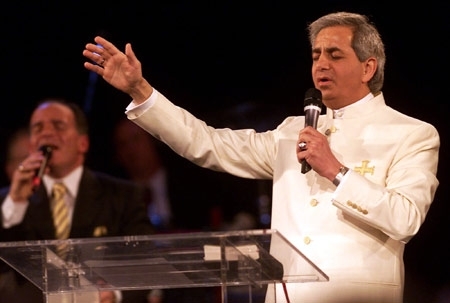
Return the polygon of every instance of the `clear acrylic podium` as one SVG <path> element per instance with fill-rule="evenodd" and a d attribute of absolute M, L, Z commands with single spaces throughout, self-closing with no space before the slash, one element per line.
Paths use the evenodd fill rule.
<path fill-rule="evenodd" d="M 119 237 L 13 242 L 0 243 L 0 258 L 42 290 L 46 303 L 94 303 L 99 302 L 99 292 L 105 290 L 124 290 L 208 287 L 220 287 L 222 303 L 229 303 L 228 294 L 232 287 L 244 288 L 249 303 L 253 300 L 252 293 L 256 289 L 263 289 L 282 283 L 328 282 L 328 276 L 309 260 L 276 230 L 248 230 L 227 232 L 201 232 Z M 293 260 L 298 268 L 302 271 L 290 274 L 288 268 Z M 270 297 L 265 302 L 272 302 Z"/>

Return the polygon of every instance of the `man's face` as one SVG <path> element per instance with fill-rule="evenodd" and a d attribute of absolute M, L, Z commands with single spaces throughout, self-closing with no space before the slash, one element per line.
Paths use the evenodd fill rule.
<path fill-rule="evenodd" d="M 333 26 L 321 30 L 317 36 L 312 49 L 312 75 L 315 87 L 321 91 L 323 100 L 326 106 L 333 108 L 340 108 L 357 101 L 370 92 L 367 83 L 371 76 L 367 74 L 367 60 L 364 62 L 360 62 L 351 46 L 352 36 L 352 32 L 349 27 L 341 26 Z"/>
<path fill-rule="evenodd" d="M 84 160 L 89 144 L 87 135 L 79 133 L 76 127 L 74 115 L 70 108 L 62 104 L 49 102 L 41 105 L 33 112 L 30 122 L 30 147 L 33 152 L 43 145 L 49 145 L 53 146 L 53 150 L 49 165 L 51 169 L 50 174 L 56 177 L 63 177 L 70 172 L 76 167 L 83 164 Z"/>

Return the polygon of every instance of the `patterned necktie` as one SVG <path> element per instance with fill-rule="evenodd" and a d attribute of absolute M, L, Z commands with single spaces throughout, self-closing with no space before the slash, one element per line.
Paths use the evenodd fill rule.
<path fill-rule="evenodd" d="M 64 197 L 66 193 L 66 187 L 61 183 L 55 183 L 52 190 L 52 204 L 53 216 L 56 233 L 55 235 L 57 239 L 67 239 L 69 236 L 69 224 L 68 211 Z"/>

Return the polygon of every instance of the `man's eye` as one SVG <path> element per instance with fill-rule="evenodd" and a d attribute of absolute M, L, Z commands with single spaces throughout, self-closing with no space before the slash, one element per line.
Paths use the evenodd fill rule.
<path fill-rule="evenodd" d="M 61 122 L 58 122 L 53 125 L 55 125 L 55 129 L 60 130 L 64 130 L 66 128 L 65 124 Z"/>
<path fill-rule="evenodd" d="M 43 127 L 33 126 L 30 131 L 31 134 L 36 134 L 40 132 L 42 128 Z"/>
<path fill-rule="evenodd" d="M 339 59 L 343 57 L 341 55 L 336 53 L 332 53 L 331 56 L 332 59 Z"/>

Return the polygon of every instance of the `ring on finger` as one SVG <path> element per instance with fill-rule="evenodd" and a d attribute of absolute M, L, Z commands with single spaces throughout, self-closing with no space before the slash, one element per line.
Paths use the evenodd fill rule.
<path fill-rule="evenodd" d="M 301 151 L 303 151 L 307 149 L 307 145 L 306 142 L 300 142 L 298 145 Z"/>
<path fill-rule="evenodd" d="M 24 164 L 23 166 L 21 163 L 18 167 L 18 170 L 22 172 L 23 171 L 25 170 Z"/>

